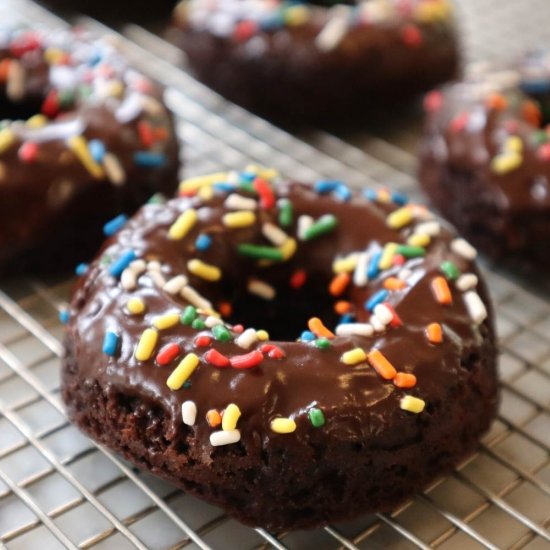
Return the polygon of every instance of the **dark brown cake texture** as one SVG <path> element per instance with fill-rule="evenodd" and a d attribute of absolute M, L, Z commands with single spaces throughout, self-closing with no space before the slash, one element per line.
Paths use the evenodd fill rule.
<path fill-rule="evenodd" d="M 257 0 L 183 0 L 174 11 L 174 24 L 168 36 L 186 52 L 190 66 L 201 81 L 231 100 L 251 110 L 280 121 L 295 123 L 303 122 L 320 124 L 351 123 L 378 109 L 383 104 L 392 108 L 396 101 L 413 97 L 417 94 L 456 76 L 459 66 L 459 55 L 453 27 L 451 6 L 447 0 L 370 0 L 346 2 L 292 2 Z"/>
<path fill-rule="evenodd" d="M 426 97 L 427 123 L 421 154 L 420 180 L 434 204 L 468 238 L 487 255 L 497 261 L 535 273 L 548 273 L 550 269 L 549 241 L 550 237 L 550 135 L 546 126 L 550 118 L 550 53 L 547 49 L 530 53 L 518 67 L 511 70 L 486 70 L 475 73 L 465 82 L 457 83 L 431 93 Z"/>
<path fill-rule="evenodd" d="M 113 43 L 106 39 L 97 40 L 81 31 L 59 31 L 43 28 L 7 30 L 0 35 L 0 118 L 5 119 L 0 126 L 0 274 L 17 273 L 24 269 L 63 269 L 96 253 L 103 237 L 101 230 L 103 224 L 121 212 L 132 213 L 156 192 L 173 193 L 178 183 L 178 147 L 171 115 L 163 103 L 161 90 L 144 76 L 130 68 Z"/>
<path fill-rule="evenodd" d="M 382 189 L 358 195 L 339 181 L 319 181 L 313 186 L 282 181 L 274 171 L 251 167 L 240 173 L 221 173 L 184 181 L 180 197 L 162 205 L 147 205 L 112 237 L 79 283 L 70 306 L 62 374 L 62 393 L 70 419 L 90 436 L 140 466 L 221 507 L 244 523 L 275 529 L 308 528 L 369 512 L 390 510 L 470 454 L 495 415 L 497 403 L 496 352 L 489 298 L 474 262 L 475 250 L 423 207 L 408 203 L 405 196 Z"/>

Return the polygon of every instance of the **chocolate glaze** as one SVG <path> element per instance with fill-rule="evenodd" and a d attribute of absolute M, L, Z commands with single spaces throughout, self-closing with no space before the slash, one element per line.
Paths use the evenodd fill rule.
<path fill-rule="evenodd" d="M 0 63 L 18 66 L 21 76 L 15 93 L 13 89 L 14 76 L 9 73 L 0 82 L 0 116 L 12 119 L 6 127 L 13 136 L 12 142 L 0 152 L 0 273 L 15 272 L 25 266 L 53 269 L 62 268 L 86 259 L 96 251 L 101 240 L 103 223 L 121 212 L 132 212 L 157 191 L 171 193 L 177 184 L 178 148 L 171 116 L 162 102 L 161 91 L 144 77 L 131 70 L 115 49 L 105 41 L 94 42 L 93 38 L 77 33 L 37 31 L 17 31 L 9 35 L 0 51 Z M 123 181 L 115 181 L 106 169 L 103 177 L 94 177 L 67 145 L 66 141 L 73 136 L 82 136 L 88 142 L 99 139 L 118 164 L 123 173 Z M 45 125 L 34 129 L 17 117 L 28 118 L 40 112 L 48 95 L 58 90 L 59 83 L 65 84 L 69 95 L 68 101 L 52 111 Z M 134 161 L 134 153 L 139 151 L 162 154 L 164 159 L 162 165 L 150 167 L 140 166 Z M 140 127 L 144 124 L 163 131 L 163 138 L 148 146 L 142 142 Z M 64 56 L 69 49 L 74 56 L 65 63 L 48 63 L 45 57 L 47 48 L 58 50 Z M 22 147 L 31 143 L 38 145 L 38 153 L 32 161 L 24 161 L 21 156 Z M 109 72 L 109 77 L 104 79 L 104 85 L 121 86 L 120 92 L 114 96 L 101 91 L 102 71 Z M 140 94 L 144 105 L 124 117 L 124 108 Z M 89 85 L 92 91 L 87 98 L 78 91 Z M 24 47 L 36 40 L 35 47 Z M 100 56 L 93 62 L 91 56 Z"/>
<path fill-rule="evenodd" d="M 341 6 L 330 9 L 310 3 L 304 3 L 310 10 L 310 18 L 301 24 L 271 24 L 262 26 L 255 19 L 254 10 L 250 9 L 248 17 L 234 15 L 239 2 L 226 3 L 210 3 L 195 0 L 181 2 L 175 12 L 174 25 L 169 34 L 170 38 L 185 51 L 190 65 L 199 79 L 229 99 L 265 116 L 287 123 L 307 122 L 316 124 L 351 123 L 363 118 L 382 106 L 391 107 L 393 102 L 406 99 L 456 76 L 459 69 L 459 53 L 450 18 L 419 22 L 412 14 L 420 2 L 412 2 L 400 12 L 393 0 L 379 3 L 385 10 L 364 24 L 350 23 L 340 41 L 332 49 L 322 50 L 316 43 L 316 39 Z M 245 38 L 236 38 L 236 32 L 216 24 L 223 17 L 240 21 L 244 20 L 261 26 Z M 414 28 L 422 37 L 420 43 L 412 46 L 404 40 L 403 33 Z M 209 15 L 202 19 L 194 16 L 194 10 L 209 5 Z M 360 10 L 369 2 L 338 2 L 338 4 L 355 4 L 345 9 Z M 346 17 L 351 21 L 357 12 L 351 11 Z M 290 6 L 283 2 L 281 8 L 270 8 L 275 11 Z"/>
<path fill-rule="evenodd" d="M 405 325 L 370 337 L 336 337 L 326 351 L 309 344 L 289 340 L 276 342 L 287 356 L 280 360 L 266 358 L 253 370 L 218 369 L 202 362 L 191 377 L 191 387 L 172 392 L 165 383 L 174 366 L 161 368 L 151 361 L 137 362 L 133 352 L 141 334 L 155 316 L 182 308 L 186 303 L 157 289 L 145 274 L 137 290 L 128 293 L 106 272 L 105 257 L 115 258 L 130 247 L 142 258 L 157 259 L 164 265 L 166 279 L 186 271 L 186 261 L 196 256 L 223 269 L 222 283 L 209 283 L 190 275 L 190 284 L 215 304 L 224 299 L 245 300 L 246 278 L 255 275 L 278 288 L 278 298 L 261 306 L 267 320 L 273 311 L 280 326 L 293 318 L 294 310 L 282 310 L 276 303 L 289 300 L 288 278 L 297 269 L 307 269 L 310 283 L 324 289 L 332 276 L 331 264 L 336 256 L 390 242 L 404 243 L 411 229 L 391 230 L 386 225 L 386 215 L 394 206 L 375 204 L 357 196 L 349 203 L 320 195 L 301 183 L 280 184 L 278 194 L 291 200 L 296 216 L 335 213 L 340 224 L 333 233 L 301 244 L 291 261 L 264 269 L 236 254 L 237 242 L 265 243 L 260 224 L 266 221 L 277 223 L 276 209 L 258 212 L 258 223 L 246 229 L 227 229 L 221 222 L 224 197 L 216 196 L 204 206 L 200 198 L 180 198 L 161 206 L 147 205 L 109 242 L 76 289 L 72 302 L 63 378 L 64 396 L 70 416 L 83 428 L 138 463 L 225 508 L 245 522 L 280 527 L 310 526 L 372 509 L 392 507 L 410 493 L 409 480 L 396 482 L 395 494 L 381 505 L 379 495 L 360 499 L 349 505 L 343 498 L 341 511 L 322 509 L 307 517 L 304 504 L 293 520 L 276 515 L 277 505 L 291 511 L 288 491 L 295 490 L 281 477 L 285 496 L 263 495 L 261 480 L 265 478 L 265 488 L 276 480 L 276 468 L 266 457 L 287 456 L 309 479 L 298 483 L 319 485 L 323 459 L 311 457 L 310 445 L 337 449 L 355 445 L 365 453 L 361 468 L 366 466 L 368 453 L 393 451 L 430 440 L 429 433 L 444 432 L 458 416 L 476 436 L 454 441 L 447 451 L 444 467 L 438 455 L 433 457 L 433 468 L 425 468 L 414 484 L 426 482 L 469 451 L 494 414 L 496 405 L 495 349 L 491 316 L 480 325 L 472 324 L 459 291 L 453 288 L 453 305 L 441 306 L 434 299 L 429 285 L 443 260 L 453 260 L 461 271 L 478 273 L 474 264 L 449 251 L 449 243 L 454 234 L 447 226 L 431 244 L 424 259 L 409 260 L 406 266 L 412 270 L 406 290 L 392 292 L 389 301 Z M 120 443 L 109 428 L 95 428 L 91 403 L 98 391 L 106 397 L 121 422 L 120 396 L 128 397 L 145 407 L 161 422 L 164 454 L 132 451 L 132 443 Z M 405 391 L 382 379 L 367 363 L 349 367 L 340 361 L 341 354 L 355 347 L 380 349 L 398 370 L 416 374 L 417 386 Z M 243 412 L 238 424 L 242 438 L 238 444 L 213 448 L 208 439 L 213 430 L 204 419 L 208 409 L 222 409 L 235 402 Z M 225 480 L 217 465 L 229 466 L 236 471 L 252 467 L 259 484 L 245 509 L 236 506 L 239 482 Z M 200 222 L 183 241 L 168 241 L 167 230 L 180 213 L 192 205 L 199 211 Z M 397 266 L 361 288 L 354 287 L 348 297 L 354 304 L 358 321 L 369 320 L 362 302 L 380 288 L 387 275 L 397 273 Z M 162 332 L 156 349 L 169 342 L 179 342 L 186 352 L 192 351 L 197 330 L 180 325 Z M 469 400 L 460 401 L 463 388 L 471 386 L 484 406 L 484 418 L 471 422 L 458 412 Z M 120 352 L 111 359 L 99 351 L 105 331 L 114 331 L 121 337 Z M 427 402 L 426 412 L 416 415 L 400 409 L 399 403 L 404 394 L 416 395 Z M 277 416 L 294 418 L 298 429 L 285 436 L 271 432 L 270 423 Z M 438 321 L 444 328 L 444 344 L 435 347 L 424 338 L 425 326 Z M 192 399 L 198 407 L 197 425 L 190 427 L 181 422 L 181 404 Z M 125 305 L 131 296 L 140 296 L 148 307 L 144 317 L 128 315 Z M 326 417 L 325 427 L 313 428 L 306 414 L 312 406 L 322 408 Z M 214 236 L 210 250 L 197 255 L 192 244 L 199 233 Z M 234 343 L 214 342 L 213 346 L 228 357 L 247 352 Z M 375 480 L 362 473 L 354 484 L 364 484 L 365 496 Z M 163 462 L 169 455 L 182 462 L 181 469 L 167 467 Z M 342 477 L 349 468 L 361 469 L 340 456 Z M 489 308 L 486 286 L 480 281 L 478 292 Z M 445 411 L 440 420 L 430 425 L 428 418 L 436 411 Z M 400 460 L 385 459 L 389 469 Z M 330 464 L 332 451 L 326 451 L 325 464 Z M 196 462 L 209 467 L 206 474 Z M 296 221 L 288 234 L 295 235 Z M 299 293 L 294 297 L 299 311 Z"/>

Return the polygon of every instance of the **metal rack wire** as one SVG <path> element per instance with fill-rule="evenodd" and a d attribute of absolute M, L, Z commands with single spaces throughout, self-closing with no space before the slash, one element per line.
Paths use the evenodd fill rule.
<path fill-rule="evenodd" d="M 498 316 L 498 331 L 502 347 L 501 370 L 503 398 L 499 417 L 475 453 L 450 476 L 436 482 L 424 493 L 391 514 L 380 514 L 310 532 L 274 533 L 246 528 L 215 509 L 132 467 L 83 436 L 66 421 L 58 395 L 58 366 L 63 350 L 58 311 L 70 294 L 71 280 L 25 280 L 0 282 L 0 547 L 12 550 L 34 548 L 238 548 L 439 548 L 443 549 L 500 548 L 539 550 L 550 547 L 550 300 L 525 290 L 507 276 L 486 269 Z M 392 139 L 363 135 L 352 138 L 363 150 L 333 135 L 316 132 L 298 139 L 213 95 L 172 63 L 179 62 L 179 52 L 139 27 L 128 27 L 118 39 L 135 65 L 167 86 L 167 99 L 178 117 L 187 173 L 201 173 L 224 166 L 238 169 L 251 160 L 276 167 L 297 178 L 341 177 L 351 185 L 390 184 L 415 196 L 414 161 L 407 144 L 412 142 L 405 129 Z M 460 0 L 467 23 L 465 39 L 469 60 L 492 54 L 475 44 L 486 44 L 479 35 L 486 11 L 496 0 Z M 27 0 L 5 0 L 0 5 L 0 15 L 18 16 L 29 22 L 64 23 Z M 549 22 L 536 38 L 550 37 L 550 8 L 545 0 L 529 0 L 532 24 L 545 18 Z M 490 31 L 502 40 L 489 46 L 500 53 L 507 36 L 500 16 L 500 32 Z M 92 20 L 83 24 L 110 33 Z M 481 15 L 471 20 L 477 5 Z M 517 18 L 518 10 L 510 9 L 509 15 Z"/>

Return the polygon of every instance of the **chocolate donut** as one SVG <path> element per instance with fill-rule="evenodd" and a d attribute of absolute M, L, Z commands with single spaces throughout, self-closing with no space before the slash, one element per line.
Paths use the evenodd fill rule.
<path fill-rule="evenodd" d="M 508 71 L 484 70 L 473 75 L 467 80 L 428 94 L 425 103 L 427 114 L 426 130 L 421 153 L 420 179 L 424 188 L 434 203 L 447 218 L 478 247 L 494 260 L 535 273 L 550 273 L 550 257 L 546 244 L 550 238 L 550 133 L 544 125 L 550 121 L 550 50 L 528 54 L 518 69 Z"/>
<path fill-rule="evenodd" d="M 119 452 L 132 462 L 221 507 L 244 523 L 275 529 L 307 528 L 367 512 L 389 510 L 447 470 L 472 450 L 495 416 L 497 401 L 495 342 L 488 293 L 474 263 L 475 249 L 421 206 L 406 203 L 406 196 L 383 189 L 360 195 L 337 181 L 321 181 L 313 186 L 280 180 L 273 171 L 251 168 L 241 173 L 215 174 L 182 182 L 181 197 L 162 205 L 147 205 L 108 242 L 76 289 L 69 312 L 61 392 L 70 418 L 94 439 Z"/>
<path fill-rule="evenodd" d="M 190 65 L 199 79 L 229 99 L 265 116 L 291 122 L 301 121 L 319 123 L 349 122 L 386 104 L 413 96 L 455 76 L 458 70 L 459 58 L 450 5 L 447 0 L 379 0 L 295 2 L 260 0 L 185 0 L 176 7 L 171 39 L 185 51 Z"/>
<path fill-rule="evenodd" d="M 96 253 L 103 237 L 101 227 L 118 213 L 131 213 L 158 191 L 172 194 L 177 185 L 178 149 L 171 115 L 162 102 L 162 91 L 141 74 L 129 68 L 125 60 L 108 40 L 96 40 L 81 31 L 21 30 L 0 32 L 0 118 L 6 119 L 0 125 L 0 274 L 28 269 L 63 269 Z"/>

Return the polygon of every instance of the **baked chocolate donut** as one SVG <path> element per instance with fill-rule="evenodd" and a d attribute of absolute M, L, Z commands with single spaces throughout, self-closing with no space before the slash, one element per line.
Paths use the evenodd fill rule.
<path fill-rule="evenodd" d="M 458 70 L 459 59 L 449 0 L 378 0 L 295 2 L 264 0 L 183 0 L 175 10 L 171 39 L 185 51 L 191 67 L 199 79 L 229 99 L 263 115 L 285 121 L 322 123 L 349 122 L 380 107 L 383 102 L 393 106 L 395 101 L 413 96 L 455 76 Z"/>
<path fill-rule="evenodd" d="M 434 203 L 448 219 L 478 247 L 495 260 L 528 271 L 543 273 L 550 271 L 550 257 L 546 244 L 550 238 L 550 133 L 545 125 L 550 119 L 550 51 L 541 50 L 528 55 L 518 69 L 507 71 L 484 70 L 470 77 L 467 81 L 454 84 L 428 95 L 425 103 L 427 111 L 426 133 L 422 148 L 420 178 L 424 188 Z"/>
<path fill-rule="evenodd" d="M 488 295 L 474 263 L 475 250 L 421 206 L 406 203 L 405 196 L 383 190 L 358 195 L 338 181 L 320 181 L 314 186 L 280 181 L 273 171 L 250 168 L 242 173 L 220 173 L 183 182 L 182 197 L 161 205 L 147 205 L 106 244 L 76 289 L 70 309 L 62 374 L 62 393 L 70 418 L 85 432 L 138 465 L 215 504 L 243 522 L 273 529 L 307 528 L 367 512 L 389 510 L 447 470 L 472 450 L 494 417 L 497 403 L 495 343 Z"/>
<path fill-rule="evenodd" d="M 102 225 L 121 212 L 131 213 L 158 191 L 172 194 L 177 185 L 178 149 L 171 115 L 162 102 L 162 92 L 144 76 L 129 68 L 125 60 L 107 39 L 96 40 L 81 31 L 63 31 L 18 29 L 0 33 L 0 119 L 6 119 L 0 125 L 0 274 L 28 269 L 62 269 L 94 254 L 102 241 Z"/>

